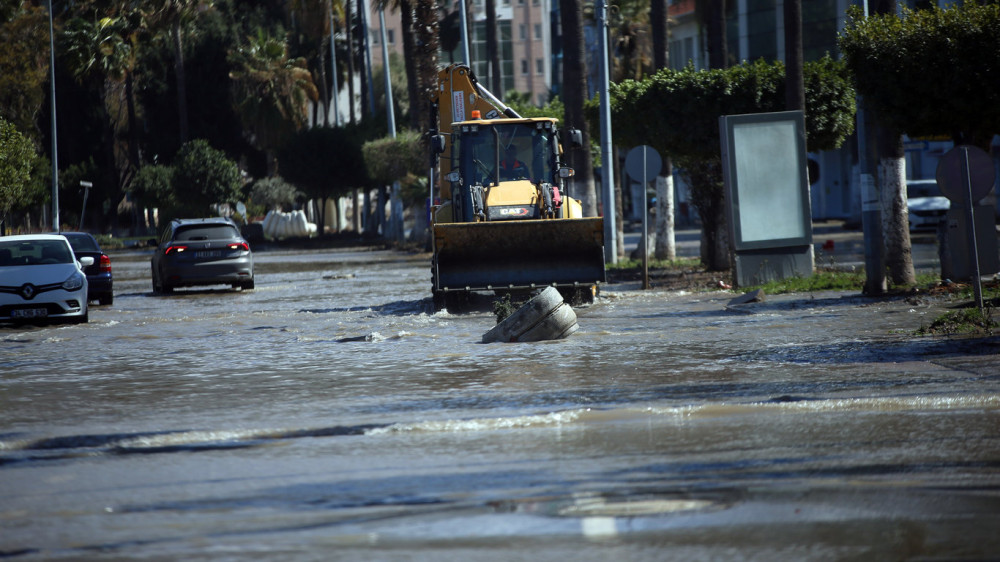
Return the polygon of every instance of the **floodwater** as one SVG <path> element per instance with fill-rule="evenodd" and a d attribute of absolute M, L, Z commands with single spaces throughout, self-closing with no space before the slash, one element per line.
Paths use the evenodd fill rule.
<path fill-rule="evenodd" d="M 733 293 L 688 294 L 608 285 L 592 306 L 577 309 L 581 329 L 566 340 L 524 344 L 480 344 L 480 338 L 495 322 L 486 306 L 463 314 L 430 311 L 428 256 L 366 250 L 258 251 L 256 290 L 190 289 L 168 296 L 152 295 L 147 252 L 115 254 L 115 305 L 92 308 L 89 325 L 0 328 L 0 556 L 16 560 L 806 560 L 944 560 L 993 558 L 1000 549 L 1000 338 L 915 337 L 911 333 L 944 311 L 944 303 L 926 299 L 871 301 L 846 293 L 769 297 L 765 303 L 729 306 Z"/>

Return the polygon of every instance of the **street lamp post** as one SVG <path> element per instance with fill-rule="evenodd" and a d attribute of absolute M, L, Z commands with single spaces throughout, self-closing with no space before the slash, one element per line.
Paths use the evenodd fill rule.
<path fill-rule="evenodd" d="M 53 230 L 58 232 L 60 223 L 59 210 L 58 183 L 58 162 L 57 139 L 56 100 L 54 58 L 54 39 L 52 5 L 52 0 L 49 0 L 48 4 L 50 35 L 50 82 L 51 116 L 52 156 L 52 222 Z"/>

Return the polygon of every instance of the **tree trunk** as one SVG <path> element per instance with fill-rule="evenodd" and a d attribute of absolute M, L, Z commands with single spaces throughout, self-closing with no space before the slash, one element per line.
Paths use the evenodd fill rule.
<path fill-rule="evenodd" d="M 655 258 L 663 260 L 676 260 L 675 226 L 674 221 L 674 187 L 670 160 L 666 159 L 665 164 L 664 175 L 656 178 L 656 225 Z"/>
<path fill-rule="evenodd" d="M 437 86 L 439 39 L 440 32 L 437 8 L 435 0 L 416 0 L 414 19 L 414 23 L 418 31 L 415 36 L 416 48 L 416 67 L 415 71 L 417 90 L 415 99 L 411 99 L 411 111 L 417 115 L 417 131 L 422 133 L 429 130 L 433 125 L 431 121 L 431 95 L 435 90 Z"/>
<path fill-rule="evenodd" d="M 352 24 L 351 7 L 351 0 L 345 0 L 345 10 L 348 20 L 346 37 L 348 54 L 347 58 L 348 66 L 348 74 L 347 81 L 349 97 L 349 120 L 352 125 L 356 123 L 355 108 L 355 95 L 354 80 L 356 72 L 355 69 L 355 54 L 353 37 L 355 28 Z"/>
<path fill-rule="evenodd" d="M 352 192 L 352 224 L 354 232 L 359 235 L 363 232 L 362 217 L 362 207 L 360 190 L 356 187 Z"/>
<path fill-rule="evenodd" d="M 580 199 L 583 207 L 584 216 L 592 217 L 597 216 L 597 198 L 593 173 L 593 164 L 590 153 L 590 137 L 588 124 L 584 116 L 584 106 L 587 89 L 586 81 L 582 7 L 579 0 L 560 0 L 560 11 L 562 19 L 563 49 L 563 93 L 566 115 L 565 127 L 580 129 L 583 139 L 582 146 L 569 148 L 566 152 L 570 166 L 575 170 L 570 196 Z"/>
<path fill-rule="evenodd" d="M 408 53 L 414 53 L 415 45 L 419 43 L 419 38 L 415 36 L 417 32 L 414 15 L 414 4 L 422 0 L 398 0 L 401 18 L 401 28 L 404 57 L 404 64 L 406 75 L 407 89 L 410 105 L 409 119 L 411 128 L 421 131 L 420 124 L 422 120 L 420 115 L 418 99 L 420 95 L 419 77 L 417 67 L 416 57 L 404 55 Z"/>
<path fill-rule="evenodd" d="M 172 26 L 172 31 L 174 46 L 174 56 L 176 81 L 178 104 L 179 134 L 180 144 L 187 142 L 189 133 L 188 120 L 188 114 L 186 96 L 186 83 L 181 31 L 181 24 L 179 16 L 176 16 Z"/>
<path fill-rule="evenodd" d="M 655 228 L 656 236 L 654 256 L 658 259 L 676 259 L 676 253 L 673 197 L 674 199 L 673 168 L 669 154 L 663 154 L 662 176 L 656 178 L 656 213 Z M 653 45 L 653 59 L 655 71 L 669 68 L 669 20 L 666 0 L 651 0 L 650 14 Z"/>
<path fill-rule="evenodd" d="M 725 0 L 710 0 L 709 5 L 708 22 L 708 34 L 709 66 L 714 69 L 727 67 L 728 53 L 726 30 L 726 4 Z"/>
<path fill-rule="evenodd" d="M 912 252 L 909 231 L 905 184 L 905 155 L 902 138 L 899 131 L 888 129 L 877 122 L 876 135 L 879 161 L 877 170 L 879 194 L 882 209 L 882 228 L 885 262 L 890 282 L 897 285 L 913 285 L 915 281 L 915 274 L 912 261 Z M 873 13 L 888 14 L 895 14 L 897 10 L 896 0 L 878 0 L 873 3 Z"/>
<path fill-rule="evenodd" d="M 805 109 L 805 98 L 803 76 L 803 58 L 801 24 L 801 0 L 784 0 L 784 23 L 786 80 L 785 87 L 786 109 L 792 111 Z"/>
<path fill-rule="evenodd" d="M 702 222 L 701 261 L 709 271 L 725 271 L 731 268 L 728 239 L 723 186 L 721 182 L 721 163 L 717 160 L 690 160 L 681 163 L 687 183 L 691 186 L 692 205 L 697 209 Z"/>
<path fill-rule="evenodd" d="M 500 66 L 495 0 L 485 0 L 486 22 L 485 20 L 486 34 L 486 52 L 489 68 L 489 82 L 491 91 L 498 96 L 502 96 L 502 70 Z"/>
<path fill-rule="evenodd" d="M 321 97 L 324 110 L 324 123 L 328 126 L 333 126 L 336 120 L 331 116 L 332 98 L 330 95 L 330 89 L 327 85 L 325 55 L 326 49 L 320 47 L 318 55 L 318 67 L 320 79 L 320 83 Z M 314 119 L 314 124 L 318 124 L 318 119 Z"/>
<path fill-rule="evenodd" d="M 896 285 L 912 285 L 916 282 L 909 231 L 905 181 L 905 162 L 902 138 L 898 132 L 887 130 L 879 127 L 879 149 L 878 182 L 883 213 L 882 225 L 886 265 L 890 281 Z"/>
<path fill-rule="evenodd" d="M 653 65 L 654 71 L 669 67 L 669 49 L 668 16 L 667 0 L 651 0 L 650 9 L 650 23 L 652 36 L 653 52 Z"/>

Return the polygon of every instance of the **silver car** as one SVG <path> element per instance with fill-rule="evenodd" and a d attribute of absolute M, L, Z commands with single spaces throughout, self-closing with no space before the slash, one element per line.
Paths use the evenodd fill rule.
<path fill-rule="evenodd" d="M 88 284 L 83 268 L 94 264 L 94 257 L 82 257 L 78 262 L 67 239 L 60 235 L 19 235 L 0 237 L 0 323 L 37 324 L 65 321 L 77 323 L 87 323 L 89 316 L 87 292 Z"/>
<path fill-rule="evenodd" d="M 945 223 L 950 205 L 949 199 L 942 194 L 935 179 L 907 181 L 907 204 L 909 227 L 911 231 L 922 229 L 936 229 Z"/>
<path fill-rule="evenodd" d="M 219 217 L 207 219 L 174 219 L 164 231 L 151 261 L 153 291 L 157 293 L 171 293 L 175 288 L 224 284 L 245 290 L 254 288 L 253 257 L 249 244 L 241 235 L 235 223 L 228 219 Z"/>

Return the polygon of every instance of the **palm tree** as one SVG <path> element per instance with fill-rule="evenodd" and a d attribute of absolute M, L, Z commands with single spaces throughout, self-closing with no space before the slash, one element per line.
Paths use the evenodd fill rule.
<path fill-rule="evenodd" d="M 318 101 L 319 93 L 303 58 L 290 59 L 286 42 L 271 37 L 262 30 L 258 30 L 258 34 L 229 55 L 233 69 L 231 73 L 234 103 L 247 131 L 250 142 L 266 152 L 268 176 L 273 176 L 276 172 L 274 152 L 294 133 L 307 125 L 309 116 L 309 100 Z"/>
<path fill-rule="evenodd" d="M 116 204 L 124 196 L 139 165 L 139 156 L 132 72 L 136 64 L 135 47 L 137 32 L 134 22 L 124 17 L 105 17 L 95 21 L 77 17 L 68 21 L 60 37 L 60 42 L 65 59 L 74 77 L 80 82 L 91 81 L 97 82 L 104 108 L 111 145 L 110 159 L 114 164 L 116 175 L 116 190 L 110 197 Z M 116 223 L 118 215 L 114 213 L 111 220 Z M 128 139 L 123 144 L 122 138 Z"/>
<path fill-rule="evenodd" d="M 183 36 L 184 26 L 192 21 L 196 15 L 199 8 L 211 5 L 211 0 L 151 0 L 144 2 L 137 2 L 140 11 L 150 29 L 154 34 L 165 31 L 169 32 L 173 45 L 174 54 L 175 76 L 178 100 L 179 138 L 181 145 L 188 141 L 189 124 L 187 106 L 187 95 L 183 47 Z"/>

